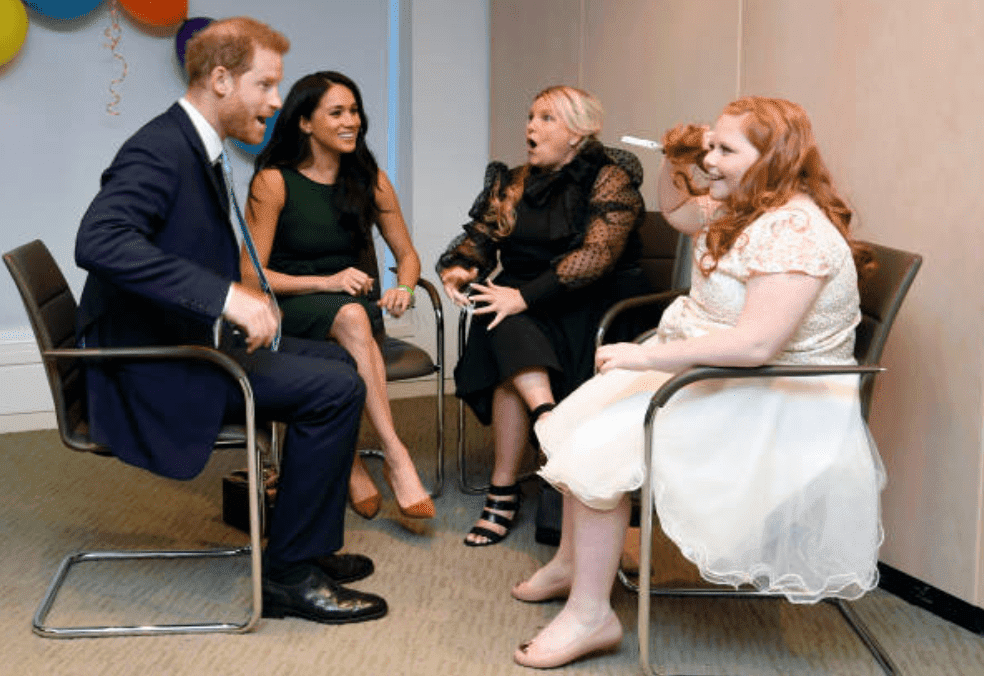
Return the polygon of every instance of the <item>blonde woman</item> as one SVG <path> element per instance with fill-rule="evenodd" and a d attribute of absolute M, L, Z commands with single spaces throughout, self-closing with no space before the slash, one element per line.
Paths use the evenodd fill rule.
<path fill-rule="evenodd" d="M 595 96 L 568 86 L 553 86 L 537 94 L 530 109 L 526 132 L 528 163 L 511 170 L 495 161 L 486 170 L 485 188 L 469 212 L 471 219 L 439 260 L 437 269 L 449 297 L 461 307 L 474 303 L 474 319 L 463 354 L 455 370 L 456 391 L 483 424 L 494 426 L 495 459 L 489 494 L 481 517 L 464 541 L 467 546 L 492 545 L 506 537 L 516 517 L 522 494 L 515 480 L 531 422 L 591 376 L 594 362 L 593 332 L 605 309 L 640 278 L 633 237 L 644 210 L 640 193 L 641 169 L 633 156 L 604 148 L 597 138 L 602 126 L 602 108 Z M 502 268 L 492 281 L 486 278 L 500 264 Z"/>

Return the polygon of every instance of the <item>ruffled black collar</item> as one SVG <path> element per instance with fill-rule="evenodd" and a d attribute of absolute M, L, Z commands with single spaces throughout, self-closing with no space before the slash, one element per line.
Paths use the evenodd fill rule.
<path fill-rule="evenodd" d="M 588 141 L 571 161 L 556 171 L 545 171 L 535 168 L 531 170 L 524 188 L 524 199 L 532 206 L 543 206 L 558 187 L 572 183 L 580 187 L 585 194 L 589 193 L 601 167 L 612 162 L 605 152 L 604 146 L 599 141 Z"/>

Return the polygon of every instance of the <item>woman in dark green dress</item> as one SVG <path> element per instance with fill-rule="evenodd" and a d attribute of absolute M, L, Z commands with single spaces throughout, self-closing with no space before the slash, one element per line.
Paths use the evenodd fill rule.
<path fill-rule="evenodd" d="M 384 475 L 392 488 L 402 515 L 417 518 L 434 517 L 434 504 L 422 485 L 407 449 L 394 430 L 386 386 L 385 365 L 373 331 L 382 328 L 382 310 L 398 318 L 409 307 L 420 270 L 419 258 L 411 242 L 394 188 L 366 145 L 367 120 L 357 85 L 338 72 L 324 71 L 305 76 L 291 88 L 267 146 L 257 158 L 247 206 L 247 220 L 264 270 L 283 312 L 283 333 L 296 336 L 335 340 L 351 354 L 367 387 L 366 410 L 380 437 L 385 458 Z M 357 266 L 375 224 L 396 258 L 398 284 L 373 301 L 368 295 L 377 281 Z M 369 519 L 378 512 L 381 496 L 357 456 L 350 481 L 350 502 L 357 513 Z M 256 284 L 251 265 L 243 261 L 244 281 Z"/>

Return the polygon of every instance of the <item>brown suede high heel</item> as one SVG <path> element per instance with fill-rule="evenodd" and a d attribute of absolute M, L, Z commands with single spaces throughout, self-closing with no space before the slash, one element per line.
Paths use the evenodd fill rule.
<path fill-rule="evenodd" d="M 349 480 L 349 494 L 348 498 L 350 506 L 360 516 L 368 520 L 373 519 L 378 513 L 381 507 L 382 497 L 372 480 L 372 479 L 357 453 L 353 465 L 353 470 Z M 352 475 L 356 474 L 359 470 L 357 465 L 361 467 L 361 471 L 372 486 L 374 491 L 371 495 L 356 502 L 352 497 Z"/>
<path fill-rule="evenodd" d="M 405 508 L 396 501 L 400 514 L 407 518 L 416 519 L 428 519 L 436 517 L 436 510 L 432 500 L 429 496 L 424 499 L 417 502 Z M 396 494 L 389 469 L 387 465 L 383 463 L 383 475 L 386 481 L 394 495 L 395 500 Z"/>

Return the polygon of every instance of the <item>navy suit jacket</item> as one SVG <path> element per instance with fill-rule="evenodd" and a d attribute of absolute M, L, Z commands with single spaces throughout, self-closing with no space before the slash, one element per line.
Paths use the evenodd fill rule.
<path fill-rule="evenodd" d="M 227 202 L 208 161 L 204 147 L 186 112 L 177 104 L 148 123 L 127 140 L 101 178 L 101 188 L 82 220 L 76 242 L 76 263 L 89 272 L 81 298 L 77 320 L 79 339 L 88 347 L 109 347 L 187 344 L 212 345 L 214 321 L 220 316 L 230 282 L 239 280 L 239 248 L 229 218 Z M 150 362 L 87 367 L 91 435 L 124 461 L 173 478 L 191 478 L 204 468 L 226 411 L 231 379 L 211 365 L 182 362 Z"/>

